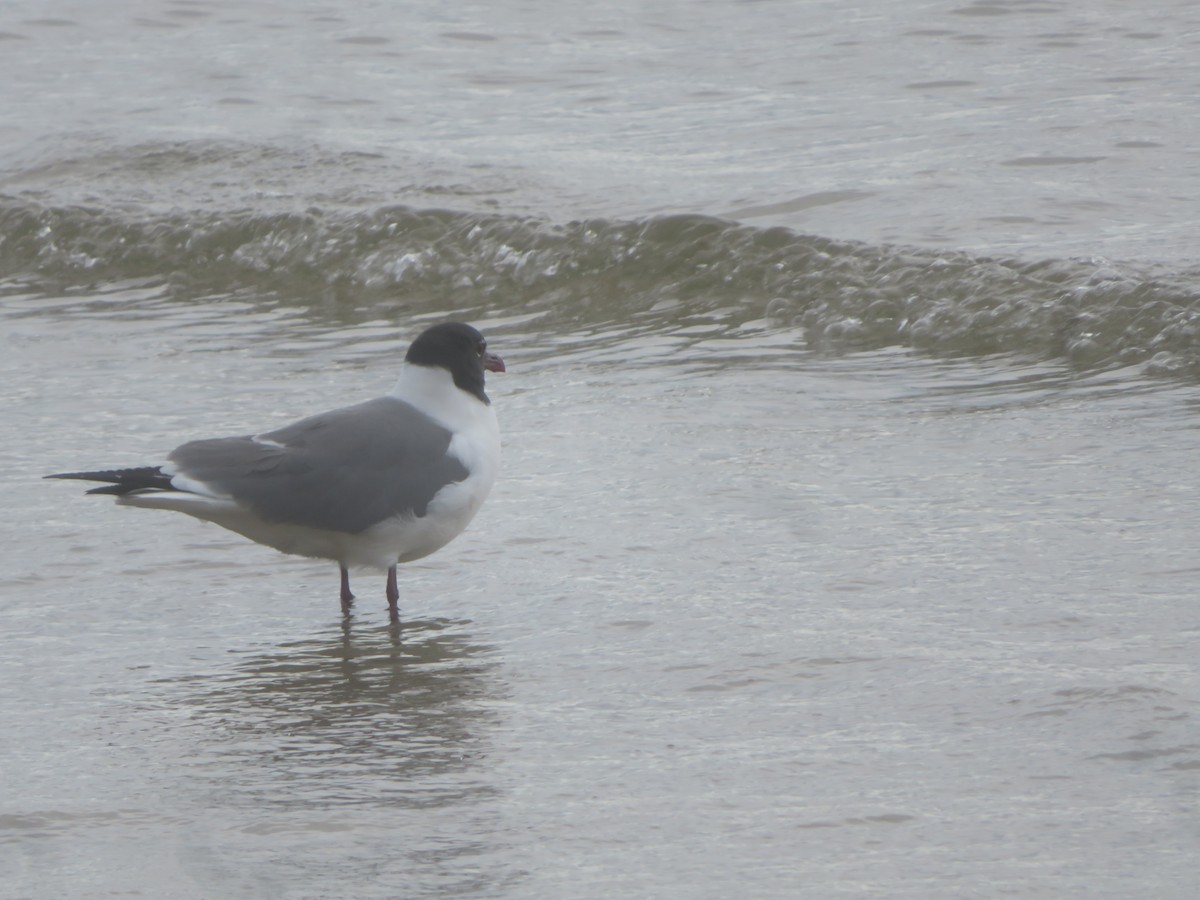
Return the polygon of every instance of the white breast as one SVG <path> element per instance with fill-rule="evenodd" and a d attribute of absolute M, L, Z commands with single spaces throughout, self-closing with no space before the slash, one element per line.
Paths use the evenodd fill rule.
<path fill-rule="evenodd" d="M 465 480 L 446 486 L 433 497 L 423 517 L 400 516 L 375 525 L 358 536 L 364 550 L 376 551 L 386 548 L 391 557 L 387 565 L 414 560 L 435 552 L 463 531 L 481 507 L 497 478 L 500 456 L 500 437 L 497 419 L 492 406 L 457 388 L 447 371 L 406 364 L 392 395 L 418 408 L 454 434 L 448 452 L 455 456 L 470 473 Z M 362 560 L 363 564 L 380 565 L 373 560 Z"/>

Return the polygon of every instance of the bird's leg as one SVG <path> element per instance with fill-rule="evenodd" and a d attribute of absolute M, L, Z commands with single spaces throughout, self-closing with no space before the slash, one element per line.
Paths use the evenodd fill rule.
<path fill-rule="evenodd" d="M 399 622 L 398 600 L 399 596 L 396 578 L 396 566 L 392 565 L 388 570 L 386 590 L 389 612 L 389 617 L 392 622 Z"/>
<path fill-rule="evenodd" d="M 345 565 L 340 565 L 341 586 L 340 591 L 340 597 L 342 609 L 344 615 L 349 615 L 354 596 L 350 589 L 349 578 L 349 572 Z"/>

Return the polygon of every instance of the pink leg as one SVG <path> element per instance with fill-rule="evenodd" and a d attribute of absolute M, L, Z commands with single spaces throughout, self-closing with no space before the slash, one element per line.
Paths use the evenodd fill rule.
<path fill-rule="evenodd" d="M 349 615 L 351 606 L 354 596 L 350 589 L 348 569 L 343 564 L 340 567 L 341 585 L 340 596 L 342 610 L 345 615 Z"/>
<path fill-rule="evenodd" d="M 396 566 L 392 565 L 388 570 L 386 593 L 388 604 L 390 621 L 399 622 L 398 601 L 399 596 L 396 578 Z"/>

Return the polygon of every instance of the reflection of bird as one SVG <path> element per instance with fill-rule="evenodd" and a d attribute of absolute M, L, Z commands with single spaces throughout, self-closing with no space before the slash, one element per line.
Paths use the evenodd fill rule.
<path fill-rule="evenodd" d="M 214 523 L 286 553 L 337 560 L 341 569 L 341 603 L 347 613 L 351 599 L 348 566 L 387 568 L 387 598 L 392 619 L 398 619 L 396 564 L 421 558 L 444 546 L 465 528 L 488 495 L 498 469 L 500 446 L 496 416 L 484 389 L 485 371 L 504 372 L 504 361 L 487 350 L 483 335 L 467 324 L 446 322 L 427 329 L 410 346 L 396 387 L 387 396 L 309 417 L 264 434 L 192 441 L 175 449 L 164 464 L 134 468 L 57 474 L 46 477 L 108 482 L 87 493 L 116 495 L 120 504 L 180 511 Z"/>

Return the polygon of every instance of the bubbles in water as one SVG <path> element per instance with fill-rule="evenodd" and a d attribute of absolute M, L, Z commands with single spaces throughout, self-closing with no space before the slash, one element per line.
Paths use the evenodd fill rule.
<path fill-rule="evenodd" d="M 793 303 L 788 299 L 780 297 L 775 297 L 766 304 L 765 317 L 772 325 L 783 326 L 791 324 L 796 314 Z"/>

